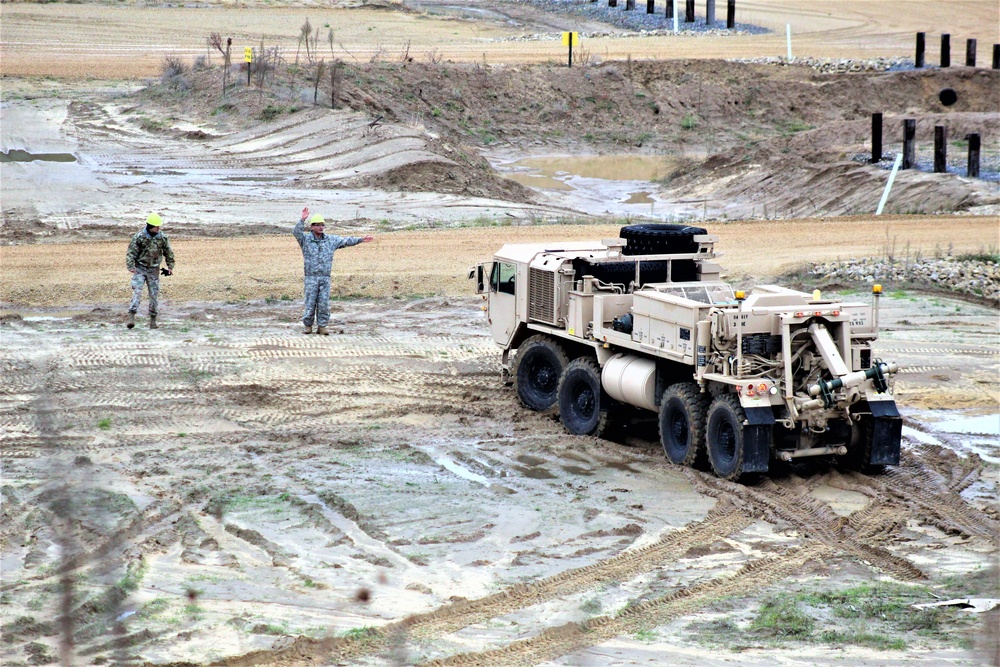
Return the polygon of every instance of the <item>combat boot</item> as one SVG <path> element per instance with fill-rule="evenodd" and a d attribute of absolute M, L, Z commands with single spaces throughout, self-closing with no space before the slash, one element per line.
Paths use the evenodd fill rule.
<path fill-rule="evenodd" d="M 158 327 L 156 322 L 156 318 L 155 314 L 150 316 L 149 328 L 152 329 L 158 329 Z"/>
<path fill-rule="evenodd" d="M 135 313 L 129 312 L 127 316 L 126 325 L 129 330 L 135 327 Z"/>
<path fill-rule="evenodd" d="M 318 326 L 317 331 L 316 333 L 320 335 L 329 335 L 329 333 L 327 327 L 323 326 Z"/>
<path fill-rule="evenodd" d="M 313 332 L 311 324 L 310 326 L 305 326 L 303 333 L 307 335 L 312 334 Z"/>

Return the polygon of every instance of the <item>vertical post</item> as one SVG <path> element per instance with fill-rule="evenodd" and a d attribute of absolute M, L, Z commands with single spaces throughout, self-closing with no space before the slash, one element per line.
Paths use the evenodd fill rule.
<path fill-rule="evenodd" d="M 716 5 L 716 0 L 706 0 L 706 26 L 711 26 L 715 23 Z"/>
<path fill-rule="evenodd" d="M 674 18 L 674 0 L 665 0 L 665 20 L 669 21 Z"/>
<path fill-rule="evenodd" d="M 967 39 L 966 58 L 965 66 L 971 67 L 975 67 L 977 58 L 977 39 L 971 38 Z"/>
<path fill-rule="evenodd" d="M 871 124 L 872 132 L 872 151 L 870 163 L 877 163 L 881 161 L 882 155 L 882 145 L 883 133 L 882 129 L 883 119 L 883 114 L 879 112 L 872 114 Z"/>
<path fill-rule="evenodd" d="M 572 66 L 573 37 L 574 34 L 571 30 L 568 34 L 568 41 L 569 48 L 568 59 L 568 67 L 571 68 Z"/>
<path fill-rule="evenodd" d="M 608 6 L 612 8 L 617 7 L 617 0 L 609 0 L 608 2 Z"/>
<path fill-rule="evenodd" d="M 627 11 L 631 11 L 635 9 L 635 0 L 626 0 L 626 4 L 625 9 Z"/>
<path fill-rule="evenodd" d="M 727 29 L 733 29 L 735 26 L 735 14 L 736 0 L 727 0 Z"/>
<path fill-rule="evenodd" d="M 647 0 L 646 8 L 647 7 L 646 13 L 649 14 L 654 14 L 655 12 L 655 0 Z"/>
<path fill-rule="evenodd" d="M 695 21 L 695 0 L 686 0 L 685 23 L 691 23 Z"/>
<path fill-rule="evenodd" d="M 950 34 L 945 33 L 941 35 L 941 46 L 940 67 L 945 68 L 950 67 Z"/>
<path fill-rule="evenodd" d="M 1000 69 L 1000 44 L 994 44 L 993 48 L 992 65 L 992 69 Z"/>
<path fill-rule="evenodd" d="M 915 68 L 919 69 L 925 67 L 925 38 L 926 36 L 924 32 L 916 32 L 916 39 Z"/>
<path fill-rule="evenodd" d="M 673 7 L 673 32 L 678 33 L 679 29 L 678 20 L 679 22 L 678 9 L 678 0 L 671 0 Z"/>
<path fill-rule="evenodd" d="M 786 24 L 786 31 L 787 53 L 787 58 L 790 62 L 793 58 L 792 52 L 791 35 L 791 28 L 790 24 Z"/>
<path fill-rule="evenodd" d="M 904 119 L 904 126 L 903 159 L 902 169 L 912 169 L 915 164 L 915 143 L 916 119 Z"/>
<path fill-rule="evenodd" d="M 946 159 L 947 147 L 947 126 L 939 125 L 935 127 L 934 154 L 934 173 L 947 173 Z"/>
<path fill-rule="evenodd" d="M 972 133 L 965 136 L 968 141 L 968 151 L 967 174 L 969 178 L 978 178 L 980 175 L 980 153 L 981 141 L 979 133 Z"/>
<path fill-rule="evenodd" d="M 896 158 L 884 191 L 877 208 L 875 215 L 881 215 L 888 198 L 892 186 L 900 166 L 903 156 L 899 154 L 897 154 Z M 877 332 L 877 323 L 875 329 Z"/>

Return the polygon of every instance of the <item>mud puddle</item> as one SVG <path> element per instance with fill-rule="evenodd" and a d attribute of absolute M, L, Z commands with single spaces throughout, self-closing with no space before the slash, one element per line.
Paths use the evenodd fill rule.
<path fill-rule="evenodd" d="M 674 200 L 666 196 L 660 182 L 668 178 L 681 167 L 681 161 L 673 157 L 633 155 L 571 155 L 567 156 L 533 156 L 492 161 L 493 166 L 503 176 L 533 189 L 548 201 L 557 205 L 594 214 L 598 213 L 626 216 L 642 216 L 665 220 L 692 219 L 705 216 L 716 209 L 704 200 Z"/>
<path fill-rule="evenodd" d="M 77 158 L 72 153 L 31 153 L 25 150 L 16 149 L 12 149 L 8 151 L 0 151 L 0 163 L 23 162 L 43 161 L 52 162 L 76 162 Z"/>

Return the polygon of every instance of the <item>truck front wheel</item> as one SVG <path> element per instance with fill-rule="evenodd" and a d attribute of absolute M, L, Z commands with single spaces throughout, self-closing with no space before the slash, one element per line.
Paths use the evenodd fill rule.
<path fill-rule="evenodd" d="M 568 358 L 562 347 L 548 336 L 538 335 L 529 338 L 520 345 L 516 354 L 514 373 L 514 386 L 519 399 L 525 407 L 537 411 L 547 411 L 555 405 L 558 397 L 557 392 L 560 378 L 568 363 Z"/>
<path fill-rule="evenodd" d="M 601 384 L 600 371 L 596 361 L 590 358 L 578 358 L 568 364 L 560 380 L 558 391 L 558 402 L 561 420 L 567 431 L 577 435 L 590 435 L 601 437 L 608 423 L 608 410 L 610 399 L 603 391 Z"/>
<path fill-rule="evenodd" d="M 697 384 L 690 382 L 673 384 L 663 393 L 659 413 L 659 428 L 661 443 L 668 459 L 675 464 L 690 466 L 703 464 L 705 460 L 705 427 L 710 395 L 701 392 Z"/>
<path fill-rule="evenodd" d="M 743 474 L 744 452 L 744 433 L 743 424 L 746 419 L 744 411 L 736 394 L 727 393 L 717 396 L 709 407 L 706 436 L 709 460 L 713 471 L 718 477 L 735 481 Z"/>

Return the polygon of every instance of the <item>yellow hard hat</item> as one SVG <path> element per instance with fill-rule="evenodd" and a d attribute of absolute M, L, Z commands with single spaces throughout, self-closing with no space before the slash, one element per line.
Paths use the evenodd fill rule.
<path fill-rule="evenodd" d="M 146 224 L 152 226 L 162 226 L 162 219 L 160 215 L 156 213 L 150 213 L 147 219 Z"/>
<path fill-rule="evenodd" d="M 325 224 L 325 220 L 323 216 L 319 214 L 315 214 L 310 217 L 310 225 L 315 224 Z"/>

